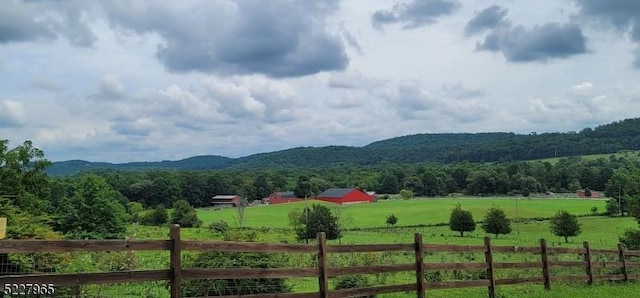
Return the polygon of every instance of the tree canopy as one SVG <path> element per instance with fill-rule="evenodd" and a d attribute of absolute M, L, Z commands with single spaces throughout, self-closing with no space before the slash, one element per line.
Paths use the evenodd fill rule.
<path fill-rule="evenodd" d="M 501 234 L 509 234 L 512 232 L 510 219 L 508 219 L 504 211 L 497 206 L 493 206 L 487 211 L 486 215 L 482 224 L 482 229 L 487 233 L 494 234 L 496 238 Z"/>
<path fill-rule="evenodd" d="M 471 232 L 475 231 L 476 223 L 473 217 L 471 212 L 467 210 L 462 210 L 461 205 L 457 204 L 455 208 L 452 210 L 449 222 L 449 226 L 452 231 L 460 232 L 460 237 L 464 237 L 464 232 Z"/>
<path fill-rule="evenodd" d="M 550 221 L 550 229 L 553 234 L 560 237 L 564 237 L 566 243 L 568 241 L 568 237 L 575 237 L 581 233 L 581 224 L 577 221 L 577 216 L 570 213 L 564 210 L 559 210 L 556 214 Z"/>

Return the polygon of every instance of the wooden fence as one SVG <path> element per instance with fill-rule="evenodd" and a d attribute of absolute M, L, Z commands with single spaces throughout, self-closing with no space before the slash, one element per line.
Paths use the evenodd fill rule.
<path fill-rule="evenodd" d="M 628 251 L 620 243 L 616 250 L 591 249 L 588 242 L 584 242 L 582 248 L 567 248 L 549 247 L 544 239 L 540 239 L 540 245 L 535 247 L 491 246 L 490 238 L 484 238 L 484 245 L 444 245 L 423 243 L 421 234 L 415 234 L 414 243 L 395 244 L 327 245 L 324 233 L 319 233 L 315 245 L 217 241 L 196 241 L 180 240 L 180 227 L 175 225 L 170 228 L 170 240 L 0 240 L 0 253 L 69 252 L 138 251 L 170 251 L 170 269 L 92 273 L 21 275 L 0 275 L 0 285 L 15 284 L 53 284 L 57 287 L 93 284 L 105 284 L 156 281 L 169 281 L 171 297 L 180 297 L 182 280 L 191 279 L 303 278 L 317 278 L 319 291 L 308 293 L 292 293 L 278 294 L 277 297 L 349 297 L 398 292 L 415 292 L 417 297 L 425 297 L 425 291 L 441 289 L 472 287 L 488 287 L 487 297 L 496 297 L 496 286 L 526 283 L 540 283 L 549 291 L 553 282 L 565 282 L 570 281 L 591 283 L 606 280 L 628 281 L 637 279 L 637 275 L 629 273 L 631 268 L 640 266 L 640 262 L 630 262 L 629 257 L 640 257 L 640 251 Z M 317 255 L 317 266 L 313 268 L 183 268 L 181 264 L 182 251 L 255 252 L 280 253 L 308 253 Z M 327 254 L 362 252 L 412 252 L 415 256 L 415 262 L 406 264 L 379 265 L 347 267 L 328 267 Z M 347 275 L 393 273 L 410 272 L 416 276 L 415 282 L 395 285 L 381 285 L 362 288 L 333 290 L 329 289 L 329 278 Z M 486 270 L 486 276 L 480 280 L 429 281 L 425 280 L 425 272 L 436 270 L 474 270 Z M 425 254 L 434 252 L 467 252 L 484 253 L 484 260 L 480 262 L 430 263 L 424 261 Z M 535 277 L 496 279 L 496 271 L 502 269 L 524 269 L 529 268 L 540 269 L 540 275 Z M 493 256 L 497 253 L 526 253 L 539 255 L 539 260 L 534 262 L 495 262 Z M 585 274 L 564 276 L 550 274 L 550 268 L 580 268 Z M 581 254 L 581 261 L 549 261 L 550 254 Z M 592 261 L 592 255 L 597 253 L 615 256 L 616 261 Z M 594 268 L 615 268 L 620 274 L 594 275 Z M 275 296 L 262 294 L 246 296 L 256 298 Z"/>

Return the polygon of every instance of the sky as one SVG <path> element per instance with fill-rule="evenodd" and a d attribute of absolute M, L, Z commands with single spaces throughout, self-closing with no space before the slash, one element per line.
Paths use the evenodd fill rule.
<path fill-rule="evenodd" d="M 29 139 L 52 161 L 76 160 L 114 162 L 177 160 L 200 155 L 220 155 L 234 158 L 296 147 L 336 145 L 361 146 L 382 139 L 420 133 L 458 133 L 511 132 L 520 134 L 575 131 L 638 116 L 640 105 L 640 0 L 413 0 L 391 1 L 349 0 L 301 1 L 275 0 L 88 1 L 76 0 L 4 0 L 0 12 L 0 139 L 7 139 L 11 148 Z"/>

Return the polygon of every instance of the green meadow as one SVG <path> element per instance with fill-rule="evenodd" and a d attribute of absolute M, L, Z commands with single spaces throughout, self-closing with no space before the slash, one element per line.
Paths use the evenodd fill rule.
<path fill-rule="evenodd" d="M 629 217 L 610 217 L 592 214 L 591 208 L 596 207 L 600 213 L 605 210 L 606 200 L 554 198 L 545 199 L 501 198 L 463 198 L 389 200 L 368 204 L 340 205 L 310 200 L 306 204 L 327 204 L 346 220 L 346 228 L 341 239 L 328 241 L 330 245 L 391 243 L 412 243 L 414 233 L 422 233 L 424 243 L 441 244 L 482 245 L 484 236 L 490 236 L 493 245 L 508 246 L 538 246 L 541 238 L 547 239 L 548 245 L 555 247 L 582 247 L 582 241 L 589 241 L 592 248 L 615 249 L 621 235 L 626 229 L 639 227 L 636 220 Z M 498 297 L 619 297 L 637 297 L 640 285 L 636 283 L 616 284 L 599 282 L 590 287 L 578 282 L 574 283 L 552 283 L 552 291 L 545 291 L 541 284 L 522 284 L 510 286 L 498 286 Z M 294 232 L 288 225 L 287 216 L 291 210 L 304 208 L 305 202 L 245 207 L 245 230 L 257 233 L 257 241 L 267 242 L 296 243 Z M 484 233 L 478 224 L 476 231 L 461 237 L 455 232 L 450 231 L 447 224 L 451 210 L 458 202 L 465 210 L 471 210 L 476 220 L 482 220 L 487 210 L 494 205 L 503 209 L 511 219 L 520 218 L 512 224 L 512 233 L 496 237 Z M 239 211 L 233 208 L 218 210 L 204 208 L 197 211 L 204 224 L 201 228 L 183 228 L 181 232 L 182 240 L 221 240 L 223 235 L 208 228 L 209 223 L 223 220 L 235 228 Z M 357 265 L 366 262 L 397 264 L 413 262 L 413 253 L 377 253 L 373 254 L 330 254 L 331 266 Z M 549 219 L 561 208 L 579 216 L 578 220 L 582 226 L 582 233 L 565 243 L 563 238 L 555 236 L 549 231 Z M 481 253 L 429 253 L 425 258 L 425 262 L 467 262 L 482 261 L 484 257 Z M 486 297 L 486 287 L 428 291 L 428 297 Z M 136 239 L 168 239 L 168 227 L 149 227 L 136 225 L 130 228 L 130 235 Z M 391 284 L 412 282 L 416 278 L 410 273 L 372 275 L 368 278 L 376 284 Z M 317 281 L 312 278 L 297 278 L 289 281 L 295 292 L 312 292 L 317 290 Z M 495 262 L 536 261 L 539 256 L 503 253 L 495 255 Z M 313 256 L 292 256 L 283 267 L 312 267 Z M 141 251 L 138 256 L 145 259 L 149 268 L 167 266 L 167 255 L 157 258 Z M 520 277 L 524 274 L 539 275 L 539 270 L 533 269 L 524 273 L 506 270 L 501 271 L 499 278 Z M 395 214 L 399 220 L 395 227 L 386 227 L 385 220 L 389 214 Z M 383 297 L 415 297 L 415 293 L 396 293 L 378 296 Z M 578 272 L 558 271 L 552 274 L 579 274 L 584 271 L 578 267 Z M 149 284 L 143 291 L 157 291 L 158 286 Z M 575 260 L 575 255 L 557 256 L 565 260 Z M 453 271 L 443 271 L 447 279 L 452 278 Z M 111 289 L 116 292 L 125 291 L 126 287 Z M 336 281 L 332 279 L 329 286 L 334 286 Z"/>
<path fill-rule="evenodd" d="M 244 209 L 244 227 L 254 227 L 285 228 L 289 227 L 287 215 L 292 210 L 296 209 L 303 210 L 305 205 L 320 204 L 325 204 L 331 207 L 334 211 L 348 219 L 347 228 L 361 228 L 384 227 L 386 218 L 390 214 L 396 215 L 399 220 L 397 225 L 402 226 L 433 225 L 448 222 L 451 210 L 459 203 L 463 209 L 471 211 L 476 220 L 481 220 L 488 209 L 495 205 L 501 208 L 512 218 L 545 218 L 552 217 L 557 211 L 562 209 L 577 215 L 589 215 L 593 206 L 600 212 L 604 212 L 606 201 L 593 199 L 541 198 L 475 198 L 461 197 L 459 198 L 414 199 L 406 200 L 381 200 L 375 203 L 342 205 L 313 200 L 285 204 L 253 206 Z M 198 216 L 202 219 L 205 226 L 213 222 L 222 220 L 233 226 L 238 223 L 238 213 L 236 209 L 232 208 L 217 210 L 210 208 L 198 209 Z"/>

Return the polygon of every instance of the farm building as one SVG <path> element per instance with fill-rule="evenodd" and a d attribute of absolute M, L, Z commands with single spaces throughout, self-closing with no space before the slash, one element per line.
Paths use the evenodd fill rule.
<path fill-rule="evenodd" d="M 316 199 L 319 200 L 340 204 L 361 203 L 368 203 L 374 201 L 374 196 L 368 194 L 358 189 L 354 188 L 330 188 L 321 193 L 316 196 Z"/>
<path fill-rule="evenodd" d="M 377 202 L 377 198 L 378 196 L 376 192 L 374 191 L 368 191 L 365 193 L 373 198 L 373 201 L 371 202 Z"/>
<path fill-rule="evenodd" d="M 577 190 L 576 195 L 580 198 L 587 198 L 586 194 L 584 189 L 579 189 L 581 190 Z M 600 192 L 591 190 L 591 194 L 590 198 L 599 198 L 600 194 Z"/>
<path fill-rule="evenodd" d="M 289 191 L 285 192 L 275 192 L 271 194 L 267 200 L 268 204 L 274 204 L 287 203 L 301 201 L 301 199 L 297 198 L 294 193 L 295 192 Z"/>
<path fill-rule="evenodd" d="M 236 207 L 240 205 L 241 201 L 241 197 L 237 195 L 217 195 L 213 197 L 211 202 L 213 206 L 222 207 Z"/>

